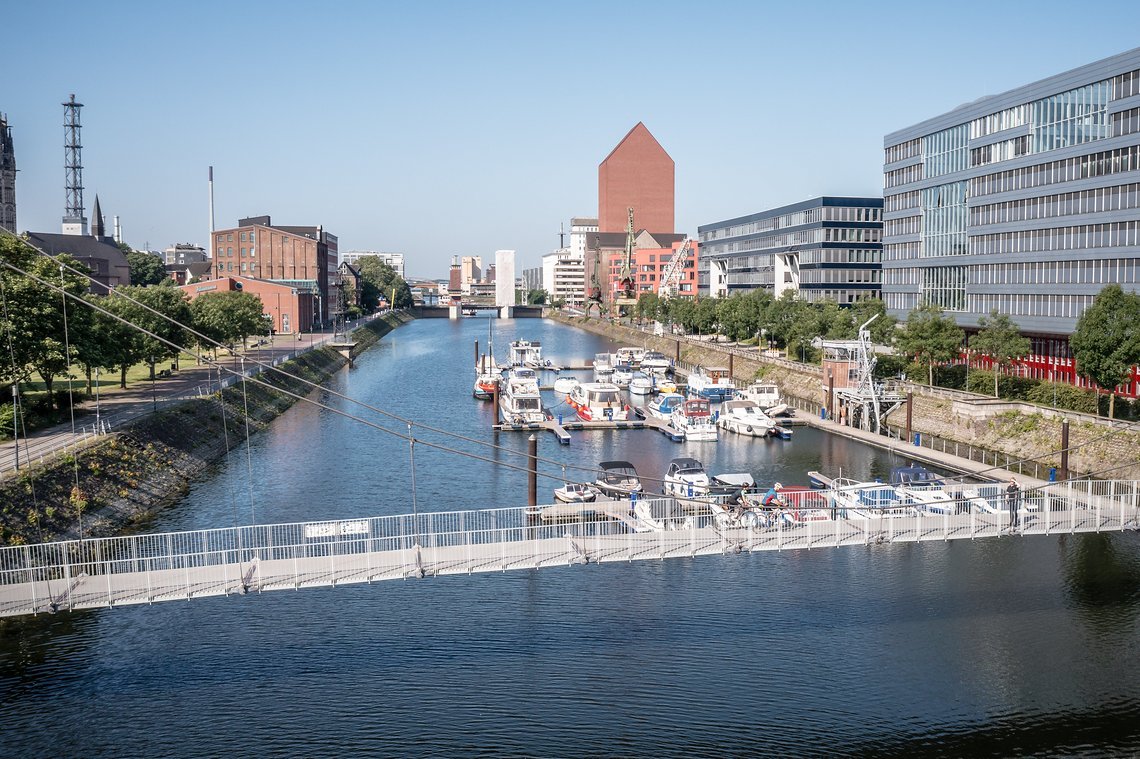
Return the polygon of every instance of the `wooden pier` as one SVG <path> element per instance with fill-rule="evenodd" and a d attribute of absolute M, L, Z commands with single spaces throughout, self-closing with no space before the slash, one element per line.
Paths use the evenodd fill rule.
<path fill-rule="evenodd" d="M 561 444 L 568 445 L 572 439 L 569 430 L 597 430 L 602 429 L 635 430 L 655 430 L 665 435 L 675 442 L 683 441 L 683 435 L 675 430 L 665 421 L 651 418 L 622 421 L 584 421 L 573 417 L 560 423 L 556 419 L 522 424 L 501 423 L 493 425 L 494 431 L 523 432 L 548 431 L 556 436 Z"/>

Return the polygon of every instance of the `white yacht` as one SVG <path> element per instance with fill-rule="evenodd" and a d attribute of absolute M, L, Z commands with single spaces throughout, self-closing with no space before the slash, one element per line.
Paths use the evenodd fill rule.
<path fill-rule="evenodd" d="M 782 401 L 779 387 L 773 382 L 756 381 L 750 384 L 742 392 L 743 397 L 754 402 L 761 410 L 770 416 L 776 416 L 784 414 L 789 410 L 787 404 Z"/>
<path fill-rule="evenodd" d="M 655 351 L 647 351 L 641 359 L 640 367 L 643 372 L 660 375 L 664 375 L 671 367 L 672 363 L 663 353 Z"/>
<path fill-rule="evenodd" d="M 610 382 L 613 374 L 613 359 L 611 353 L 599 353 L 594 356 L 593 367 L 595 380 L 599 382 Z"/>
<path fill-rule="evenodd" d="M 678 497 L 700 497 L 708 493 L 710 481 L 702 463 L 696 459 L 685 457 L 671 460 L 663 481 L 663 493 Z"/>
<path fill-rule="evenodd" d="M 621 347 L 615 353 L 615 358 L 617 363 L 626 363 L 636 368 L 640 366 L 646 351 L 642 348 L 630 347 Z"/>
<path fill-rule="evenodd" d="M 726 401 L 717 422 L 721 428 L 743 435 L 755 437 L 764 437 L 775 435 L 777 426 L 753 401 L 744 399 Z"/>
<path fill-rule="evenodd" d="M 513 367 L 504 379 L 500 398 L 500 404 L 505 420 L 513 424 L 525 424 L 545 421 L 545 413 L 542 408 L 541 399 L 537 377 L 533 369 L 521 367 Z"/>
<path fill-rule="evenodd" d="M 647 395 L 651 394 L 654 388 L 654 380 L 643 372 L 639 371 L 634 373 L 629 383 L 629 393 L 636 395 Z"/>
<path fill-rule="evenodd" d="M 628 419 L 628 410 L 622 401 L 620 390 L 615 384 L 603 382 L 577 384 L 567 396 L 567 403 L 574 408 L 579 418 L 585 421 L 624 421 Z"/>
<path fill-rule="evenodd" d="M 628 388 L 635 372 L 631 364 L 619 362 L 614 366 L 610 382 L 622 388 Z"/>
<path fill-rule="evenodd" d="M 510 366 L 524 366 L 539 367 L 543 365 L 541 354 L 541 343 L 537 341 L 515 340 L 509 344 L 508 362 Z"/>
<path fill-rule="evenodd" d="M 691 398 L 673 409 L 670 419 L 670 425 L 688 441 L 716 441 L 718 437 L 717 427 L 711 414 L 709 401 L 703 398 Z"/>

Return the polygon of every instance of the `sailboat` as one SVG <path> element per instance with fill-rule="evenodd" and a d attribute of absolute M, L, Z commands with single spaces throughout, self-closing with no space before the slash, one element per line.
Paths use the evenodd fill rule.
<path fill-rule="evenodd" d="M 475 370 L 477 375 L 473 388 L 473 395 L 476 399 L 485 400 L 491 400 L 500 383 L 501 377 L 501 371 L 494 358 L 493 345 L 493 319 L 488 318 L 488 352 L 482 355 L 476 365 Z"/>

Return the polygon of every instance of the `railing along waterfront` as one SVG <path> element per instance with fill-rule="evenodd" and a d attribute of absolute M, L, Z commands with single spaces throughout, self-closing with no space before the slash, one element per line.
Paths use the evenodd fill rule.
<path fill-rule="evenodd" d="M 855 486 L 787 494 L 787 507 L 777 512 L 753 512 L 742 518 L 698 500 L 663 498 L 586 504 L 569 519 L 545 519 L 518 508 L 442 512 L 126 536 L 0 548 L 0 617 L 265 591 L 440 575 L 760 551 L 992 537 L 1008 534 L 1009 511 L 1002 484 L 965 485 L 950 499 L 923 506 L 900 506 L 906 499 L 881 512 L 864 494 L 887 485 L 867 483 Z M 1133 530 L 1139 525 L 1140 483 L 1133 481 L 1079 481 L 1054 484 L 1021 494 L 1015 503 L 1022 536 Z"/>

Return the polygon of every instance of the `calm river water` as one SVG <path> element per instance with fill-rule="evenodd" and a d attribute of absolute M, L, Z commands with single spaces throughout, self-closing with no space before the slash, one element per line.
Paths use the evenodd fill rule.
<path fill-rule="evenodd" d="M 1124 536 L 1002 538 L 968 543 L 850 548 L 581 567 L 346 586 L 57 615 L 7 629 L 0 641 L 0 756 L 334 756 L 354 754 L 435 756 L 958 755 L 1095 755 L 1140 752 L 1140 539 Z M 300 403 L 245 449 L 238 450 L 151 527 L 154 531 L 410 512 L 409 445 L 386 433 Z M 473 340 L 487 341 L 486 320 L 422 320 L 396 330 L 330 383 L 330 387 L 395 413 L 488 443 L 491 406 L 471 399 Z M 726 437 L 718 443 L 675 444 L 655 432 L 576 433 L 567 448 L 548 435 L 539 441 L 544 471 L 626 457 L 646 476 L 662 475 L 670 458 L 693 454 L 714 472 L 749 471 L 760 482 L 806 483 L 807 469 L 872 478 L 900 463 L 878 450 L 804 429 L 789 443 Z M 525 503 L 525 473 L 418 445 L 415 456 L 417 507 L 432 510 Z M 497 354 L 514 338 L 540 339 L 554 361 L 581 360 L 608 346 L 600 339 L 548 321 L 496 322 Z M 508 452 L 417 430 L 418 436 L 497 461 L 522 461 Z M 525 435 L 502 434 L 501 446 L 522 452 Z M 405 430 L 401 422 L 359 410 L 382 427 Z M 539 480 L 545 502 L 555 482 Z M 319 391 L 332 406 L 351 407 Z"/>

